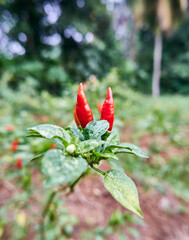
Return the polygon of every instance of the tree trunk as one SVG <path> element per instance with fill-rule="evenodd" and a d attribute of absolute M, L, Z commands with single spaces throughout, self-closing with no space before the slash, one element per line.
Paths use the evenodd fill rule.
<path fill-rule="evenodd" d="M 160 85 L 161 69 L 162 51 L 162 46 L 163 42 L 162 35 L 161 31 L 160 31 L 156 33 L 155 38 L 154 54 L 153 63 L 153 71 L 152 88 L 152 96 L 156 98 L 157 97 L 159 97 L 160 93 Z"/>

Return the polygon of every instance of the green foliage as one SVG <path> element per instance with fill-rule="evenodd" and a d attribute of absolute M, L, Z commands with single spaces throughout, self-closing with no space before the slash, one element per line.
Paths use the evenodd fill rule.
<path fill-rule="evenodd" d="M 111 168 L 119 171 L 124 172 L 124 169 L 122 167 L 120 162 L 111 158 L 107 160 L 109 161 L 108 162 Z"/>
<path fill-rule="evenodd" d="M 59 239 L 66 240 L 72 237 L 74 230 L 74 226 L 78 224 L 78 219 L 74 216 L 69 213 L 65 206 L 65 202 L 62 200 L 58 198 L 59 196 L 57 197 L 54 199 L 52 204 L 50 205 L 45 223 L 45 227 L 46 239 L 48 240 L 55 239 Z M 37 239 L 40 239 L 39 233 L 37 237 Z M 38 230 L 39 232 L 40 230 L 40 226 Z"/>
<path fill-rule="evenodd" d="M 81 157 L 76 157 L 78 158 L 63 155 L 61 150 L 56 149 L 52 149 L 47 152 L 44 156 L 42 160 L 42 171 L 46 178 L 45 187 L 55 187 L 60 185 L 64 183 L 69 183 L 74 181 L 78 178 L 79 178 L 81 174 L 85 171 L 86 171 L 87 166 L 87 162 Z"/>
<path fill-rule="evenodd" d="M 47 90 L 54 94 L 58 94 L 67 89 L 68 83 L 75 81 L 82 81 L 88 78 L 92 73 L 101 78 L 114 66 L 118 66 L 118 63 L 122 61 L 119 44 L 115 39 L 114 33 L 111 24 L 111 15 L 107 10 L 105 5 L 101 0 L 93 1 L 86 1 L 82 3 L 74 0 L 66 1 L 44 1 L 33 1 L 28 5 L 27 1 L 23 0 L 16 0 L 13 2 L 5 2 L 1 5 L 0 12 L 0 23 L 10 25 L 10 30 L 5 33 L 8 38 L 9 42 L 14 42 L 19 43 L 25 53 L 22 56 L 18 56 L 7 49 L 5 52 L 12 60 L 1 58 L 0 64 L 1 66 L 1 75 L 4 71 L 9 72 L 13 75 L 10 85 L 14 88 L 29 77 L 34 78 L 39 89 Z M 24 34 L 25 41 L 19 37 Z"/>
<path fill-rule="evenodd" d="M 89 122 L 85 128 L 85 136 L 88 135 L 88 138 L 91 139 L 100 139 L 102 135 L 104 135 L 107 131 L 109 127 L 109 125 L 107 121 L 103 120 L 101 121 L 97 121 Z"/>
<path fill-rule="evenodd" d="M 125 214 L 120 211 L 118 209 L 114 211 L 110 217 L 108 222 L 106 226 L 105 227 L 101 226 L 92 231 L 87 231 L 83 232 L 82 237 L 83 240 L 88 240 L 93 239 L 97 240 L 101 239 L 103 240 L 108 238 L 112 236 L 113 233 L 117 235 L 118 239 L 122 240 L 129 239 L 126 237 L 130 235 L 132 236 L 136 239 L 140 237 L 140 235 L 136 228 L 137 225 L 141 225 L 140 219 L 136 218 L 133 216 L 129 214 Z M 123 232 L 123 229 L 122 229 L 124 226 L 124 229 L 128 229 L 128 233 Z M 135 226 L 130 226 L 131 222 L 133 224 L 135 224 Z"/>
<path fill-rule="evenodd" d="M 173 36 L 171 38 L 165 39 L 163 59 L 163 65 L 162 63 L 163 68 L 162 77 L 162 84 L 163 92 L 172 93 L 178 93 L 187 95 L 189 92 L 189 88 L 188 83 L 189 85 L 188 77 L 189 71 L 188 73 L 189 55 L 189 42 L 188 44 L 189 31 L 187 27 L 189 22 L 189 18 L 188 16 L 185 20 L 178 29 L 178 30 L 174 32 Z"/>
<path fill-rule="evenodd" d="M 73 85 L 64 97 L 55 97 L 46 92 L 39 93 L 34 90 L 32 79 L 28 80 L 30 88 L 24 82 L 18 91 L 13 91 L 5 85 L 10 76 L 6 73 L 0 83 L 0 163 L 2 167 L 0 173 L 0 179 L 3 185 L 10 191 L 15 191 L 11 198 L 5 200 L 0 211 L 0 234 L 4 237 L 8 230 L 13 239 L 26 238 L 35 225 L 40 223 L 41 214 L 33 212 L 33 205 L 27 204 L 36 199 L 40 209 L 48 197 L 47 189 L 42 187 L 40 183 L 42 178 L 38 171 L 42 169 L 43 156 L 53 150 L 48 151 L 54 140 L 61 144 L 56 146 L 56 151 L 64 151 L 61 156 L 66 155 L 70 161 L 80 155 L 79 145 L 83 142 L 97 140 L 91 137 L 95 135 L 100 146 L 93 148 L 93 145 L 87 145 L 92 149 L 88 152 L 81 153 L 90 158 L 93 153 L 95 162 L 105 158 L 112 169 L 124 172 L 126 170 L 127 174 L 139 182 L 141 191 L 156 189 L 162 194 L 166 194 L 167 188 L 185 200 L 189 200 L 188 181 L 188 131 L 189 117 L 188 106 L 189 98 L 182 96 L 165 96 L 155 100 L 149 97 L 141 95 L 128 88 L 126 81 L 120 81 L 117 70 L 113 69 L 103 82 L 89 80 L 87 87 L 90 91 L 90 95 L 86 92 L 87 97 L 94 114 L 95 119 L 99 119 L 99 114 L 95 104 L 105 99 L 107 85 L 114 89 L 115 111 L 115 121 L 114 128 L 111 134 L 105 131 L 107 124 L 102 122 L 102 132 L 95 127 L 99 125 L 99 120 L 91 123 L 87 131 L 78 128 L 73 124 L 73 111 L 78 85 Z M 59 239 L 59 233 L 63 239 L 68 239 L 68 233 L 74 232 L 73 228 L 77 222 L 67 212 L 61 200 L 62 194 L 56 196 L 46 216 L 45 225 L 45 230 L 49 235 L 49 240 L 54 233 Z M 125 236 L 133 234 L 137 238 L 136 230 L 130 230 L 133 226 L 133 221 L 128 219 L 130 214 L 125 217 L 115 214 L 114 222 L 104 227 L 99 227 L 90 231 L 85 230 L 83 234 L 89 236 L 81 239 L 92 239 L 96 237 L 103 239 L 108 238 L 112 232 L 122 232 L 122 225 Z M 59 139 L 66 136 L 58 126 L 55 135 L 48 131 L 43 138 L 26 138 L 26 128 L 44 123 L 60 125 L 69 135 L 71 139 L 66 142 Z M 135 149 L 125 148 L 107 148 L 109 142 L 114 145 L 121 145 L 128 141 L 141 146 L 143 150 L 148 151 L 150 158 L 142 160 L 134 154 L 129 153 Z M 16 157 L 21 157 L 23 161 L 23 169 L 19 170 L 14 166 Z M 16 139 L 20 141 L 16 152 L 11 152 L 11 142 Z M 181 208 L 168 211 L 186 212 L 184 204 Z M 73 190 L 74 186 L 72 181 L 66 190 Z M 66 183 L 52 189 L 63 189 Z M 38 235 L 41 227 L 37 227 L 34 234 Z M 7 130 L 7 125 L 13 125 L 13 130 Z M 121 150 L 125 151 L 129 154 L 114 153 Z M 20 219 L 25 219 L 25 225 L 20 225 Z M 88 174 L 89 164 L 87 170 L 81 175 Z M 117 131 L 121 132 L 120 139 Z M 138 224 L 135 219 L 134 224 Z M 125 233 L 126 228 L 129 233 Z M 44 132 L 39 135 L 43 136 Z M 69 127 L 65 128 L 69 123 Z M 54 207 L 57 203 L 58 207 Z"/>
<path fill-rule="evenodd" d="M 67 128 L 67 130 L 54 125 L 46 124 L 27 129 L 29 133 L 28 137 L 39 137 L 51 140 L 59 146 L 64 146 L 61 150 L 56 149 L 50 150 L 43 156 L 41 169 L 44 174 L 46 179 L 45 186 L 48 187 L 54 187 L 67 183 L 71 185 L 75 185 L 75 181 L 81 177 L 89 166 L 104 176 L 104 184 L 107 189 L 113 196 L 117 200 L 125 207 L 142 217 L 142 213 L 139 206 L 137 190 L 133 181 L 121 171 L 121 172 L 115 169 L 109 171 L 105 173 L 95 167 L 94 164 L 99 164 L 101 159 L 109 159 L 109 158 L 118 160 L 115 154 L 119 153 L 119 149 L 126 150 L 125 153 L 134 154 L 141 157 L 147 157 L 139 148 L 132 144 L 123 143 L 121 144 L 115 144 L 114 139 L 108 131 L 109 125 L 107 121 L 103 120 L 95 122 L 95 121 L 88 123 L 85 129 L 79 128 L 77 132 L 71 130 L 72 127 Z M 84 139 L 80 140 L 78 136 L 82 135 Z M 112 136 L 116 136 L 114 132 Z M 55 140 L 58 139 L 58 142 Z M 113 140 L 113 143 L 110 141 Z M 73 144 L 68 145 L 69 143 Z"/>
<path fill-rule="evenodd" d="M 170 94 L 174 93 L 187 95 L 189 92 L 188 69 L 189 57 L 189 46 L 188 41 L 189 31 L 187 27 L 189 20 L 188 15 L 178 28 L 177 30 L 173 31 L 172 36 L 164 36 L 163 41 L 162 71 L 161 78 L 161 90 L 163 94 Z M 151 88 L 153 55 L 154 39 L 152 32 L 145 28 L 141 30 L 138 34 L 138 45 L 137 58 L 136 63 L 133 63 L 139 70 L 134 73 L 133 76 L 137 75 L 137 77 L 129 77 L 129 83 L 133 88 L 141 91 L 145 93 L 151 93 Z M 141 70 L 145 74 L 140 74 Z"/>
<path fill-rule="evenodd" d="M 56 144 L 61 146 L 62 147 L 66 146 L 70 143 L 71 139 L 70 135 L 64 129 L 60 127 L 48 124 L 42 124 L 44 125 L 39 125 L 35 127 L 31 128 L 28 129 L 29 134 L 28 137 L 37 137 L 44 138 L 48 139 Z"/>
<path fill-rule="evenodd" d="M 69 75 L 63 67 L 59 63 L 46 62 L 38 60 L 29 60 L 25 59 L 21 60 L 12 59 L 4 65 L 2 67 L 0 71 L 0 75 L 2 78 L 7 75 L 10 77 L 7 80 L 7 84 L 11 89 L 17 90 L 24 87 L 24 83 L 28 87 L 33 87 L 29 90 L 48 90 L 51 94 L 58 95 L 66 92 L 69 86 L 69 83 L 72 81 Z"/>
<path fill-rule="evenodd" d="M 143 142 L 143 145 L 149 149 L 150 160 L 145 161 L 141 161 L 132 157 L 132 155 L 127 155 L 127 162 L 124 155 L 120 155 L 121 164 L 123 168 L 135 175 L 144 185 L 149 187 L 151 186 L 156 187 L 161 193 L 166 191 L 164 188 L 167 183 L 172 191 L 182 198 L 188 199 L 189 193 L 187 188 L 188 180 L 186 180 L 188 159 L 187 152 L 188 145 L 187 130 L 186 131 L 189 121 L 189 116 L 185 110 L 188 100 L 186 97 L 176 96 L 173 98 L 167 96 L 154 101 L 154 100 L 149 101 L 149 98 L 143 98 L 143 114 L 136 115 L 133 111 L 135 118 L 135 122 L 128 123 L 130 127 L 132 123 L 135 134 L 132 135 L 135 142 Z M 138 105 L 138 112 L 140 108 Z"/>
<path fill-rule="evenodd" d="M 126 208 L 136 213 L 138 216 L 143 217 L 143 215 L 139 205 L 137 189 L 133 181 L 126 175 L 121 171 L 119 171 L 115 169 L 111 170 L 109 170 L 106 174 L 104 178 L 104 184 L 107 190 L 112 194 L 114 198 L 118 201 Z"/>

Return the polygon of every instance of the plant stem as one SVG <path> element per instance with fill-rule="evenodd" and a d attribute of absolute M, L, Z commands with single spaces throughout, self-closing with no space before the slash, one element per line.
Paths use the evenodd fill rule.
<path fill-rule="evenodd" d="M 58 191 L 55 191 L 51 192 L 44 207 L 42 211 L 42 220 L 40 226 L 40 232 L 41 238 L 42 240 L 46 240 L 45 231 L 45 219 L 48 213 L 49 208 L 51 204 L 52 203 L 55 196 Z M 72 192 L 75 186 L 79 181 L 82 178 L 87 175 L 90 171 L 89 167 L 83 174 L 70 185 L 65 186 L 62 190 L 64 190 L 68 187 L 70 187 L 70 192 Z M 96 171 L 103 175 L 105 175 L 105 172 L 102 171 L 95 167 L 91 164 L 90 166 Z"/>
<path fill-rule="evenodd" d="M 70 193 L 73 192 L 75 186 L 80 180 L 82 178 L 87 175 L 90 171 L 89 167 L 82 175 L 73 182 L 70 186 Z"/>
<path fill-rule="evenodd" d="M 47 201 L 42 211 L 42 220 L 40 228 L 41 239 L 44 240 L 46 239 L 45 232 L 45 219 L 48 212 L 50 206 L 57 192 L 58 191 L 53 191 L 49 196 Z"/>
<path fill-rule="evenodd" d="M 104 176 L 106 173 L 95 167 L 91 164 L 90 167 L 91 165 L 91 169 L 92 168 L 96 171 L 100 173 L 100 174 Z"/>

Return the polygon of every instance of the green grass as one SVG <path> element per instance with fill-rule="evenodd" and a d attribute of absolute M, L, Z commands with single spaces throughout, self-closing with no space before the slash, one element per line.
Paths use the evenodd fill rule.
<path fill-rule="evenodd" d="M 189 98 L 181 96 L 164 96 L 157 99 L 153 99 L 150 97 L 143 96 L 142 107 L 140 102 L 138 106 L 135 106 L 135 110 L 130 113 L 133 121 L 129 121 L 128 127 L 132 128 L 132 139 L 137 145 L 140 141 L 139 140 L 145 136 L 149 136 L 150 140 L 148 148 L 148 152 L 150 156 L 149 160 L 145 161 L 137 159 L 132 156 L 126 158 L 121 156 L 122 164 L 126 171 L 131 173 L 140 179 L 145 184 L 156 187 L 161 190 L 160 185 L 164 187 L 168 185 L 177 195 L 185 199 L 189 200 L 189 188 L 188 190 L 189 180 L 188 176 L 189 170 L 189 150 L 189 133 L 189 113 L 187 109 Z"/>

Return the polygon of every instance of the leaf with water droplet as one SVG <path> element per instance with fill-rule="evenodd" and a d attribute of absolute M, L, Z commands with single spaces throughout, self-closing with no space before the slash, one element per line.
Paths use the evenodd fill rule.
<path fill-rule="evenodd" d="M 115 154 L 122 153 L 135 154 L 137 156 L 144 158 L 148 158 L 148 155 L 143 152 L 140 148 L 133 144 L 129 143 L 122 143 L 118 144 L 108 144 L 106 147 L 106 149 L 113 151 Z"/>
<path fill-rule="evenodd" d="M 106 172 L 104 179 L 104 184 L 106 188 L 119 203 L 129 210 L 135 213 L 142 218 L 143 216 L 142 212 L 140 208 L 139 202 L 137 189 L 133 181 L 124 173 L 120 171 L 113 169 Z"/>
<path fill-rule="evenodd" d="M 69 145 L 67 144 L 71 141 L 71 137 L 68 132 L 64 129 L 58 126 L 49 124 L 43 124 L 30 128 L 27 129 L 29 133 L 28 137 L 39 137 L 48 139 L 53 142 L 60 146 L 60 147 L 64 147 L 64 145 Z"/>
<path fill-rule="evenodd" d="M 104 143 L 104 141 L 100 140 L 92 139 L 88 139 L 90 140 L 83 141 L 78 145 L 79 149 L 79 153 L 84 153 L 89 152 L 94 149 L 98 147 L 99 146 L 103 145 Z"/>
<path fill-rule="evenodd" d="M 104 133 L 105 134 L 109 127 L 109 123 L 105 120 L 102 120 L 98 121 L 92 121 L 87 124 L 85 128 L 85 134 L 87 138 L 85 139 L 101 139 L 101 137 Z"/>
<path fill-rule="evenodd" d="M 77 157 L 77 158 L 69 156 L 65 156 L 61 150 L 57 149 L 52 149 L 47 152 L 42 160 L 42 171 L 44 174 L 46 178 L 45 187 L 53 187 L 58 186 L 64 183 L 69 183 L 74 181 L 86 170 L 88 165 L 86 161 L 81 157 Z"/>

